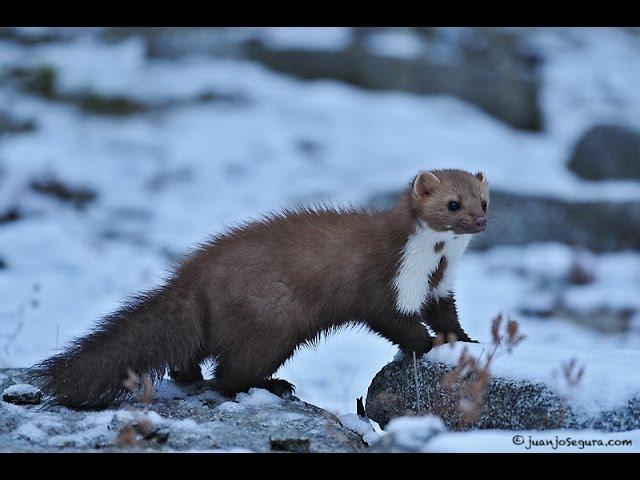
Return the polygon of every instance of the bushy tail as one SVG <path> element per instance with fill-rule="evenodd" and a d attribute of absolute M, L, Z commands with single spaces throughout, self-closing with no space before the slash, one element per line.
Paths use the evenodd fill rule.
<path fill-rule="evenodd" d="M 52 402 L 75 408 L 94 408 L 103 407 L 125 398 L 130 394 L 122 385 L 130 370 L 140 375 L 149 374 L 153 382 L 162 378 L 168 367 L 183 369 L 200 357 L 203 340 L 203 316 L 197 309 L 196 302 L 180 295 L 179 289 L 175 285 L 172 289 L 164 288 L 138 296 L 117 311 L 101 320 L 92 333 L 74 340 L 66 350 L 39 363 L 30 370 L 30 378 L 52 397 Z"/>

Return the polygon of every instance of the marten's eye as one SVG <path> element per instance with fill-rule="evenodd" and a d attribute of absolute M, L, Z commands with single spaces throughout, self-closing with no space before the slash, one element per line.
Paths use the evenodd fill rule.
<path fill-rule="evenodd" d="M 485 213 L 487 209 L 487 202 L 483 200 L 481 204 L 482 209 Z"/>
<path fill-rule="evenodd" d="M 451 211 L 455 211 L 459 209 L 460 208 L 460 204 L 458 202 L 454 201 L 450 201 L 448 204 L 448 209 Z"/>

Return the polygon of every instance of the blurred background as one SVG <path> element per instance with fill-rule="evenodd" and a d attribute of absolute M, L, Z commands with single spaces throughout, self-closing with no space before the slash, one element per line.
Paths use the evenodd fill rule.
<path fill-rule="evenodd" d="M 529 343 L 579 351 L 639 349 L 640 341 L 640 28 L 1 28 L 0 33 L 0 367 L 26 367 L 56 351 L 131 294 L 157 285 L 176 259 L 211 234 L 268 211 L 311 201 L 385 207 L 420 169 L 451 167 L 486 171 L 492 190 L 490 229 L 474 240 L 458 274 L 457 289 L 462 324 L 473 337 L 488 341 L 491 318 L 502 311 L 518 319 Z M 296 384 L 301 399 L 340 413 L 355 412 L 355 397 L 364 395 L 372 377 L 397 351 L 389 343 L 363 331 L 344 331 L 322 342 L 317 349 L 300 351 L 278 374 Z"/>

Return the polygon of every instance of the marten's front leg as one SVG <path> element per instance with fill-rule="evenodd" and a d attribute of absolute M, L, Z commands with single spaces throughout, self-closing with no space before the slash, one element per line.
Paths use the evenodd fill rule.
<path fill-rule="evenodd" d="M 472 340 L 462 328 L 459 322 L 457 310 L 453 293 L 450 293 L 447 297 L 443 297 L 438 299 L 431 299 L 422 311 L 422 317 L 427 324 L 438 334 L 442 334 L 446 343 L 450 334 L 454 334 L 459 341 L 475 343 L 479 343 L 475 340 Z"/>
<path fill-rule="evenodd" d="M 418 356 L 427 352 L 432 348 L 434 338 L 430 336 L 419 315 L 411 316 L 403 316 L 397 317 L 390 321 L 376 322 L 375 324 L 369 323 L 371 329 L 391 342 L 399 346 L 401 350 L 407 353 L 415 352 Z"/>

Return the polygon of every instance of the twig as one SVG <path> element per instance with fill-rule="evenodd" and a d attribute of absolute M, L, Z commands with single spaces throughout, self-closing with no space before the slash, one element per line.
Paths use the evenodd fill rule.
<path fill-rule="evenodd" d="M 502 338 L 500 338 L 495 344 L 495 346 L 491 354 L 488 358 L 487 362 L 490 363 L 492 360 L 496 352 L 502 341 Z"/>
<path fill-rule="evenodd" d="M 484 347 L 481 352 L 476 361 L 476 363 L 474 369 L 474 370 L 478 368 L 479 364 L 480 361 L 485 351 Z"/>
<path fill-rule="evenodd" d="M 416 354 L 414 350 L 413 354 L 413 358 L 414 378 L 416 394 L 416 400 L 417 410 L 419 414 L 421 412 L 420 401 L 419 389 L 418 378 L 417 363 Z"/>

